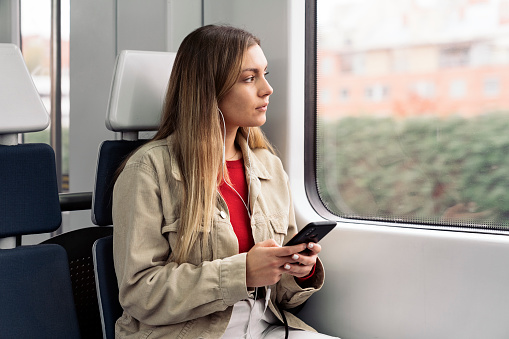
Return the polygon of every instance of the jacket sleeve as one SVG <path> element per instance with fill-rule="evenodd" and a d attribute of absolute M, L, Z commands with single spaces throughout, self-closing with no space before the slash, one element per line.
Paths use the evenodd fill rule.
<path fill-rule="evenodd" d="M 114 260 L 119 288 L 119 300 L 124 310 L 131 316 L 148 325 L 153 326 L 173 324 L 201 317 L 218 311 L 222 311 L 236 302 L 249 297 L 246 285 L 246 254 L 239 254 L 223 259 L 208 261 L 195 265 L 185 263 L 179 265 L 168 260 L 171 250 L 168 240 L 162 232 L 163 214 L 158 176 L 152 168 L 142 163 L 131 163 L 126 166 L 115 184 L 113 196 L 114 250 Z"/>
<path fill-rule="evenodd" d="M 315 273 L 311 276 L 307 282 L 312 287 L 305 288 L 301 288 L 293 276 L 287 274 L 283 274 L 282 278 L 276 285 L 277 294 L 276 297 L 277 302 L 285 309 L 290 309 L 298 306 L 303 303 L 314 293 L 322 288 L 324 281 L 324 269 L 319 257 L 316 263 Z M 289 220 L 287 235 L 284 242 L 288 241 L 298 232 L 295 217 L 295 213 L 290 193 Z M 290 192 L 289 182 L 287 180 L 288 190 Z"/>

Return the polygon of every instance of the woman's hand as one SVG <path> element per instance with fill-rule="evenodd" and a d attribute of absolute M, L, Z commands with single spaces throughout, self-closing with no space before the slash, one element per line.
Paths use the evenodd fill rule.
<path fill-rule="evenodd" d="M 316 263 L 319 254 L 321 250 L 321 246 L 319 244 L 311 242 L 307 244 L 307 248 L 305 251 L 292 255 L 292 259 L 294 262 L 288 264 L 284 268 L 286 269 L 286 273 L 298 278 L 306 277 L 311 273 L 313 268 Z"/>
<path fill-rule="evenodd" d="M 287 273 L 296 277 L 303 277 L 309 274 L 316 262 L 317 256 L 321 249 L 320 245 L 316 244 L 306 247 L 307 244 L 280 247 L 274 240 L 270 239 L 265 241 L 255 244 L 247 254 L 246 263 L 246 281 L 248 287 L 257 287 L 273 285 L 279 281 L 283 273 Z M 302 252 L 308 248 L 309 251 Z"/>

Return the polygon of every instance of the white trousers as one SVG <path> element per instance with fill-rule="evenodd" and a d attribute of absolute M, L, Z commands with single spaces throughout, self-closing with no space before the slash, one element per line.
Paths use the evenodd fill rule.
<path fill-rule="evenodd" d="M 222 339 L 285 339 L 285 328 L 280 324 L 278 320 L 269 308 L 265 308 L 265 299 L 260 299 L 256 300 L 251 299 L 240 301 L 234 304 L 232 316 Z M 327 335 L 289 328 L 289 339 L 329 339 L 336 338 Z"/>

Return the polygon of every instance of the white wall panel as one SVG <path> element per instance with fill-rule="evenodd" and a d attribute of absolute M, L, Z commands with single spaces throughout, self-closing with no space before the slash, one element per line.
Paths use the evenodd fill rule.
<path fill-rule="evenodd" d="M 71 2 L 70 11 L 70 125 L 69 142 L 70 192 L 77 192 L 92 191 L 95 175 L 95 171 L 98 148 L 102 141 L 114 138 L 114 133 L 107 130 L 105 126 L 105 117 L 111 80 L 116 53 L 116 0 L 79 0 Z M 90 211 L 84 211 L 71 213 L 71 229 L 91 225 Z"/>
<path fill-rule="evenodd" d="M 148 1 L 136 0 L 121 0 L 117 2 L 117 52 L 128 49 L 135 50 L 158 51 L 167 51 L 167 0 L 152 0 Z"/>
<path fill-rule="evenodd" d="M 509 237 L 503 236 L 482 234 L 347 224 L 343 224 L 322 241 L 323 251 L 321 257 L 326 267 L 326 284 L 322 291 L 309 300 L 301 315 L 319 329 L 348 339 L 382 338 L 393 339 L 418 339 L 483 338 L 498 339 L 509 338 L 509 326 L 505 320 L 509 315 L 509 272 L 506 268 L 509 257 Z"/>
<path fill-rule="evenodd" d="M 167 9 L 167 34 L 168 41 L 167 44 L 168 51 L 176 53 L 181 42 L 190 32 L 202 25 L 203 14 L 202 11 L 202 0 L 168 0 Z"/>

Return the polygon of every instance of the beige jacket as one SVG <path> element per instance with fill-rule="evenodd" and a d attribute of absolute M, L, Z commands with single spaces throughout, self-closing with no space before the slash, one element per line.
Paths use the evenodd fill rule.
<path fill-rule="evenodd" d="M 229 212 L 225 201 L 221 199 L 216 208 L 214 221 L 209 237 L 208 248 L 202 251 L 201 244 L 194 245 L 188 263 L 179 265 L 169 260 L 169 255 L 178 240 L 176 234 L 179 224 L 181 177 L 176 160 L 170 153 L 172 140 L 172 136 L 164 140 L 150 142 L 142 147 L 130 158 L 115 185 L 113 195 L 114 259 L 119 288 L 119 298 L 124 311 L 123 316 L 116 322 L 116 338 L 220 338 L 228 325 L 235 302 L 252 297 L 246 286 L 246 253 L 239 254 L 237 239 L 229 219 Z M 242 149 L 247 179 L 250 183 L 251 219 L 254 241 L 258 242 L 271 238 L 282 244 L 292 237 L 297 231 L 289 188 L 288 178 L 279 159 L 268 151 L 260 149 L 250 150 L 242 136 L 237 139 Z M 272 291 L 269 306 L 273 313 L 281 320 L 281 315 L 275 305 L 276 298 L 283 308 L 292 308 L 301 304 L 322 286 L 324 277 L 322 264 L 318 261 L 312 284 L 314 288 L 301 289 L 292 276 L 285 274 L 279 282 L 271 287 Z M 285 312 L 289 325 L 295 328 L 314 330 L 292 314 Z"/>

